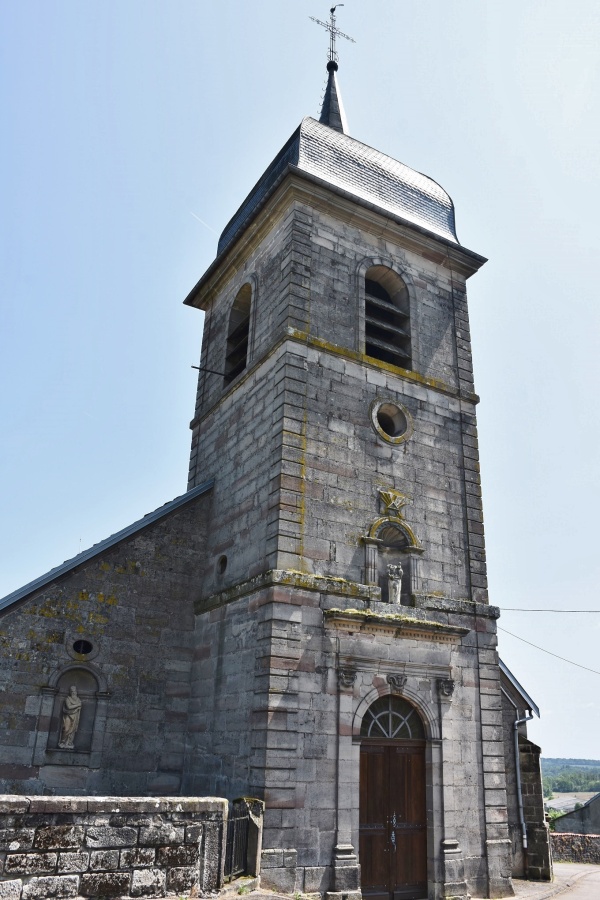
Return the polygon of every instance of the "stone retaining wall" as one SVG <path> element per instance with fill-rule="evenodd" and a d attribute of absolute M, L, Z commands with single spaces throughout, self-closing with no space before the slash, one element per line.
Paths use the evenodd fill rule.
<path fill-rule="evenodd" d="M 570 862 L 600 864 L 600 835 L 585 835 L 573 833 L 551 833 L 551 843 L 554 862 Z"/>
<path fill-rule="evenodd" d="M 223 879 L 224 845 L 228 807 L 227 800 L 212 798 L 172 798 L 65 797 L 0 795 L 0 900 L 41 900 L 78 897 L 94 898 L 179 896 L 183 893 L 212 891 L 221 886 Z"/>

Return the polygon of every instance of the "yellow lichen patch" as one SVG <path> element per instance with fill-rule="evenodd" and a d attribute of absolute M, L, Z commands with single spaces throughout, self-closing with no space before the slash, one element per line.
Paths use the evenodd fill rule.
<path fill-rule="evenodd" d="M 326 589 L 327 584 L 344 587 L 344 593 L 350 596 L 357 597 L 364 593 L 364 587 L 355 583 L 339 577 L 327 575 L 315 575 L 292 569 L 286 569 L 283 575 L 278 579 L 278 583 L 286 585 L 295 586 L 301 589 L 314 590 L 316 581 L 323 584 L 323 588 L 319 587 L 319 590 Z"/>
<path fill-rule="evenodd" d="M 90 623 L 103 625 L 107 624 L 109 620 L 107 616 L 104 616 L 98 613 L 90 612 L 88 616 L 88 620 Z"/>
<path fill-rule="evenodd" d="M 48 607 L 43 607 L 39 609 L 38 614 L 43 617 L 48 618 L 55 618 L 59 616 L 59 612 L 55 609 Z"/>
<path fill-rule="evenodd" d="M 114 570 L 116 574 L 141 574 L 141 568 L 139 563 L 135 560 L 125 560 L 127 561 L 123 564 L 116 565 Z"/>
<path fill-rule="evenodd" d="M 81 591 L 80 591 L 78 596 L 81 601 L 86 601 L 89 599 L 89 595 L 88 591 L 84 590 L 83 590 Z"/>
<path fill-rule="evenodd" d="M 110 606 L 114 606 L 118 603 L 116 596 L 113 594 L 111 594 L 106 597 L 106 604 Z"/>
<path fill-rule="evenodd" d="M 52 632 L 46 636 L 45 641 L 49 644 L 53 644 L 62 643 L 63 639 L 63 633 L 57 632 Z"/>
<path fill-rule="evenodd" d="M 99 565 L 100 570 L 104 572 L 107 572 L 111 570 L 111 567 L 109 563 L 105 561 L 101 561 Z"/>

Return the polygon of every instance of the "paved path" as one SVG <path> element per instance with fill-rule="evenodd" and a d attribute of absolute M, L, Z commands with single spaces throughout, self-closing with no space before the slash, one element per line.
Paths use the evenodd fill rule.
<path fill-rule="evenodd" d="M 561 863 L 554 863 L 554 881 L 550 883 L 533 882 L 517 879 L 513 881 L 515 892 L 515 900 L 548 900 L 555 897 L 560 900 L 600 900 L 600 865 Z M 289 895 L 284 895 L 265 890 L 253 890 L 247 894 L 245 900 L 293 900 Z M 228 890 L 219 892 L 218 900 L 239 900 L 235 881 Z"/>
<path fill-rule="evenodd" d="M 516 900 L 547 900 L 555 897 L 560 900 L 600 900 L 600 865 L 569 863 L 554 863 L 554 881 L 550 883 L 533 882 L 517 879 L 513 880 Z"/>
<path fill-rule="evenodd" d="M 554 863 L 555 877 L 558 882 L 564 881 L 566 889 L 560 892 L 560 897 L 576 900 L 600 900 L 600 865 L 571 864 L 567 863 Z"/>

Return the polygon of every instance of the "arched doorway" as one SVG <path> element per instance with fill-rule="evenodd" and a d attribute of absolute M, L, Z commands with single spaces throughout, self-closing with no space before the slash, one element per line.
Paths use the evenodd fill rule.
<path fill-rule="evenodd" d="M 417 710 L 405 699 L 391 694 L 378 699 L 368 709 L 363 718 L 361 729 L 360 772 L 360 854 L 362 895 L 371 900 L 416 900 L 427 896 L 427 850 L 425 760 L 425 730 Z"/>

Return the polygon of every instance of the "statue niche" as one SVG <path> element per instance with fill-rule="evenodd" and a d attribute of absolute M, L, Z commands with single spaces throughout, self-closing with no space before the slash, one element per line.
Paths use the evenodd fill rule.
<path fill-rule="evenodd" d="M 78 668 L 70 668 L 59 677 L 57 684 L 57 691 L 54 701 L 48 744 L 48 750 L 80 751 L 89 752 L 91 748 L 97 700 L 98 685 L 95 677 L 90 671 Z"/>
<path fill-rule="evenodd" d="M 377 565 L 378 583 L 381 589 L 381 598 L 383 602 L 399 605 L 412 605 L 411 592 L 411 575 L 410 571 L 411 561 L 410 555 L 406 551 L 409 544 L 406 534 L 392 522 L 388 522 L 381 527 L 378 532 L 378 548 Z"/>

